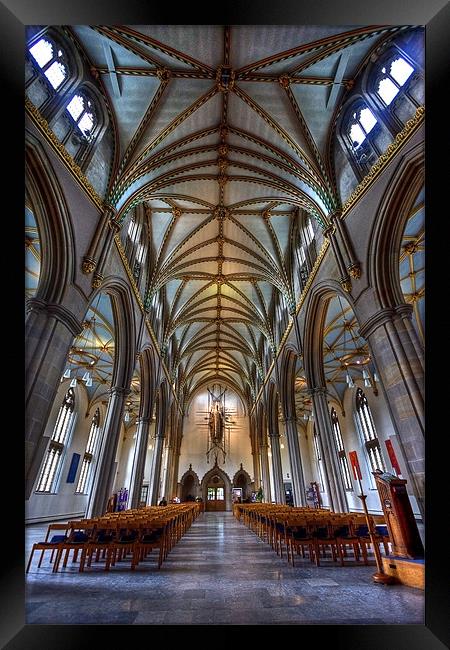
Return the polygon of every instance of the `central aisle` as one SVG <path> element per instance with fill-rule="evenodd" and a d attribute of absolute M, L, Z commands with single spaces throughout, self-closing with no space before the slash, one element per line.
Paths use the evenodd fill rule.
<path fill-rule="evenodd" d="M 279 558 L 274 551 L 228 512 L 202 514 L 171 552 L 159 571 L 153 563 L 142 564 L 134 572 L 117 564 L 108 574 L 102 570 L 78 574 L 77 569 L 55 574 L 44 568 L 37 570 L 35 566 L 27 577 L 27 622 L 45 624 L 59 623 L 74 624 L 301 624 L 424 624 L 424 596 L 421 590 L 399 586 L 385 587 L 373 584 L 371 577 L 375 567 L 314 566 L 307 560 L 295 567 L 288 565 L 285 557 Z"/>

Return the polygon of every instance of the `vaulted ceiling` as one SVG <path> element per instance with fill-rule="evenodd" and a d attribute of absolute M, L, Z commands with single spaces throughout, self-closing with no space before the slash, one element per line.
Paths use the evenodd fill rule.
<path fill-rule="evenodd" d="M 138 204 L 144 203 L 148 217 L 151 258 L 147 300 L 164 287 L 170 309 L 163 341 L 176 337 L 184 382 L 191 393 L 204 382 L 219 379 L 231 383 L 245 394 L 254 362 L 258 364 L 258 347 L 261 335 L 273 341 L 271 305 L 274 292 L 280 292 L 290 307 L 296 302 L 291 270 L 291 240 L 294 214 L 302 208 L 324 228 L 329 214 L 340 204 L 333 166 L 332 131 L 339 109 L 358 72 L 377 47 L 400 28 L 375 26 L 149 26 L 77 26 L 65 28 L 86 56 L 108 102 L 115 138 L 115 158 L 107 201 L 115 207 L 122 222 Z"/>

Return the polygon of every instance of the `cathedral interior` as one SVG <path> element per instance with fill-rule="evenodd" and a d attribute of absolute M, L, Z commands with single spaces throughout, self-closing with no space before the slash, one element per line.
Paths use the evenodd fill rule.
<path fill-rule="evenodd" d="M 26 619 L 29 624 L 215 625 L 232 624 L 422 624 L 424 620 L 425 462 L 424 433 L 425 251 L 425 29 L 417 25 L 387 25 L 35 25 L 26 28 L 25 82 L 26 502 L 26 561 L 36 546 L 26 577 Z M 49 525 L 73 523 L 52 543 L 46 536 Z M 97 533 L 128 516 L 128 538 L 118 524 L 110 536 Z M 319 531 L 318 517 L 323 516 L 326 539 Z"/>

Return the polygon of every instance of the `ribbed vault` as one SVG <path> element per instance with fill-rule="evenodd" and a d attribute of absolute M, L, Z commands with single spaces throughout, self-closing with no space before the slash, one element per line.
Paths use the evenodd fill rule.
<path fill-rule="evenodd" d="M 252 26 L 170 26 L 77 26 L 65 29 L 89 60 L 107 99 L 115 132 L 116 151 L 107 200 L 117 211 L 117 220 L 125 227 L 134 210 L 143 205 L 147 220 L 149 273 L 145 298 L 147 305 L 164 291 L 165 305 L 162 349 L 176 349 L 174 368 L 179 392 L 187 398 L 208 381 L 225 381 L 238 387 L 241 395 L 250 395 L 257 373 L 262 374 L 260 346 L 262 336 L 274 347 L 274 295 L 281 294 L 289 311 L 296 303 L 291 264 L 294 218 L 300 210 L 310 214 L 323 228 L 339 203 L 331 151 L 332 134 L 338 111 L 361 66 L 384 41 L 392 36 L 400 27 Z"/>

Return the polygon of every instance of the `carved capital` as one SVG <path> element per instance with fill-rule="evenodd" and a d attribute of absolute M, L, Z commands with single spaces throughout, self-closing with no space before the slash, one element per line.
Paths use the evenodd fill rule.
<path fill-rule="evenodd" d="M 393 320 L 395 313 L 393 309 L 389 308 L 386 308 L 379 311 L 375 314 L 370 317 L 364 324 L 359 327 L 359 332 L 362 337 L 366 339 L 372 335 L 378 328 L 388 322 Z"/>
<path fill-rule="evenodd" d="M 82 269 L 83 273 L 88 274 L 92 273 L 95 270 L 97 263 L 95 259 L 87 257 L 84 257 L 82 263 Z"/>
<path fill-rule="evenodd" d="M 94 275 L 92 283 L 92 287 L 93 289 L 97 289 L 101 287 L 104 279 L 104 277 L 102 274 L 98 273 L 94 273 Z"/>
<path fill-rule="evenodd" d="M 137 425 L 144 424 L 151 424 L 149 423 L 153 420 L 152 419 L 151 417 L 140 417 L 136 419 L 136 423 Z"/>
<path fill-rule="evenodd" d="M 404 303 L 395 307 L 395 313 L 399 315 L 399 316 L 403 318 L 405 317 L 410 319 L 412 318 L 413 310 L 413 304 Z"/>
<path fill-rule="evenodd" d="M 117 386 L 115 386 L 110 388 L 109 393 L 112 396 L 121 396 L 125 397 L 130 394 L 131 390 L 132 389 L 128 388 Z"/>
<path fill-rule="evenodd" d="M 350 293 L 352 289 L 351 279 L 347 276 L 340 279 L 339 282 L 342 288 L 345 292 Z"/>
<path fill-rule="evenodd" d="M 331 221 L 335 221 L 339 220 L 342 216 L 342 210 L 343 209 L 339 208 L 329 215 L 330 222 Z"/>
<path fill-rule="evenodd" d="M 110 227 L 114 233 L 117 233 L 121 228 L 121 224 L 114 218 L 110 218 L 109 222 L 108 222 Z"/>
<path fill-rule="evenodd" d="M 75 337 L 83 331 L 83 325 L 73 313 L 63 306 L 53 303 L 48 303 L 44 300 L 37 298 L 29 298 L 27 301 L 27 311 L 43 312 L 64 324 Z"/>
<path fill-rule="evenodd" d="M 360 264 L 359 262 L 355 262 L 347 268 L 348 272 L 351 277 L 355 279 L 359 279 L 361 276 L 361 269 Z"/>
<path fill-rule="evenodd" d="M 334 225 L 332 224 L 328 225 L 323 231 L 323 235 L 328 239 L 330 239 L 333 234 L 334 234 L 336 229 Z"/>

